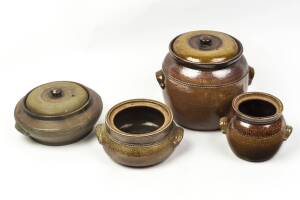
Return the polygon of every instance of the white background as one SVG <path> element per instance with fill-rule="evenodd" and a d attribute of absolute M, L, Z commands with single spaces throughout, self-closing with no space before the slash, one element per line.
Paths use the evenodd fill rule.
<path fill-rule="evenodd" d="M 300 25 L 300 4 L 298 0 L 272 1 L 253 0 L 249 1 L 230 0 L 222 1 L 185 0 L 176 2 L 172 0 L 112 0 L 108 1 L 92 0 L 1 0 L 0 4 L 0 71 L 1 77 L 0 144 L 0 199 L 74 199 L 172 199 L 220 199 L 224 200 L 241 199 L 245 200 L 264 199 L 299 199 L 300 164 L 299 109 L 299 92 L 300 80 L 299 71 Z M 161 63 L 168 50 L 169 41 L 179 33 L 200 29 L 209 29 L 223 31 L 236 37 L 243 43 L 245 55 L 249 63 L 257 71 L 249 91 L 261 91 L 270 93 L 280 98 L 284 104 L 284 114 L 288 123 L 294 127 L 294 132 L 273 159 L 262 163 L 251 163 L 238 159 L 231 151 L 224 136 L 219 132 L 198 132 L 185 130 L 185 138 L 168 160 L 156 166 L 142 169 L 134 169 L 117 165 L 106 155 L 95 136 L 91 135 L 79 142 L 71 145 L 56 147 L 40 145 L 20 134 L 14 128 L 13 110 L 17 101 L 35 86 L 51 81 L 60 80 L 77 81 L 97 91 L 104 101 L 104 109 L 98 123 L 102 123 L 109 108 L 121 101 L 133 98 L 149 98 L 163 101 L 161 90 L 156 81 L 154 73 L 161 68 Z"/>

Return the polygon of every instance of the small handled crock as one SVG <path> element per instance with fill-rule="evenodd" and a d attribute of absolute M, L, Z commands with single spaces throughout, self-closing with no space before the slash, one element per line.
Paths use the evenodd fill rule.
<path fill-rule="evenodd" d="M 111 108 L 106 117 L 105 123 L 97 125 L 96 130 L 96 134 L 100 144 L 101 144 L 108 155 L 115 161 L 123 165 L 134 167 L 144 167 L 157 164 L 168 158 L 175 148 L 181 141 L 183 137 L 183 130 L 181 127 L 177 127 L 173 121 L 172 113 L 166 105 L 156 101 L 144 99 L 135 99 L 123 102 Z"/>
<path fill-rule="evenodd" d="M 288 139 L 292 132 L 292 127 L 286 124 L 285 120 L 282 114 L 283 106 L 279 99 L 269 94 L 257 92 L 253 92 L 249 93 L 245 93 L 238 96 L 232 101 L 232 112 L 227 116 L 221 118 L 219 123 L 221 130 L 226 136 L 231 148 L 236 155 L 241 158 L 250 161 L 264 161 L 269 159 L 274 156 L 283 142 Z"/>

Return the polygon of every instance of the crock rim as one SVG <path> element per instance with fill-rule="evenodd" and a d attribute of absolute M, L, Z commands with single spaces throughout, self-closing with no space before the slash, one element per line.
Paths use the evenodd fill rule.
<path fill-rule="evenodd" d="M 237 113 L 239 117 L 245 120 L 258 123 L 264 123 L 277 120 L 281 117 L 283 110 L 283 105 L 280 99 L 270 94 L 262 92 L 247 92 L 239 95 L 234 98 L 232 102 L 232 107 L 236 114 Z M 271 104 L 276 108 L 276 112 L 272 115 L 263 117 L 256 117 L 248 115 L 244 113 L 239 110 L 239 105 L 248 100 L 262 100 L 266 101 Z"/>
<path fill-rule="evenodd" d="M 105 122 L 106 126 L 115 133 L 123 137 L 130 138 L 135 138 L 133 139 L 148 137 L 159 135 L 159 134 L 164 132 L 172 125 L 173 121 L 173 115 L 169 107 L 166 105 L 160 102 L 155 100 L 147 99 L 139 98 L 141 99 L 132 99 L 121 102 L 115 105 L 107 112 Z M 140 107 L 138 106 L 142 106 L 151 108 L 156 110 L 162 114 L 164 118 L 164 123 L 157 129 L 153 131 L 145 133 L 128 133 L 123 131 L 116 127 L 116 126 L 114 122 L 114 117 L 120 112 L 126 109 L 134 107 Z M 146 105 L 140 105 L 144 103 L 148 104 Z M 117 111 L 115 110 L 120 109 Z M 164 112 L 161 111 L 164 110 Z"/>

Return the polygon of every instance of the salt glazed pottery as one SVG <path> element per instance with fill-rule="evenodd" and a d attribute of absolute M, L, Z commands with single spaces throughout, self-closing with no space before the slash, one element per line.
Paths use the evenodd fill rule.
<path fill-rule="evenodd" d="M 214 31 L 192 31 L 180 35 L 173 39 L 169 46 L 169 52 L 166 56 L 162 65 L 162 69 L 156 73 L 156 77 L 163 92 L 166 103 L 170 106 L 173 112 L 175 121 L 179 124 L 187 128 L 198 130 L 215 130 L 219 129 L 219 119 L 227 113 L 230 108 L 231 102 L 234 97 L 246 91 L 254 76 L 254 69 L 249 67 L 243 54 L 242 44 L 235 38 L 227 34 Z"/>
<path fill-rule="evenodd" d="M 115 161 L 123 165 L 134 167 L 144 167 L 157 164 L 169 157 L 170 155 L 183 138 L 183 129 L 175 125 L 171 111 L 167 106 L 157 101 L 145 99 L 133 99 L 118 104 L 110 109 L 106 116 L 105 124 L 101 124 L 96 127 L 96 134 L 106 153 Z"/>
<path fill-rule="evenodd" d="M 50 145 L 63 145 L 75 142 L 82 138 L 91 132 L 101 113 L 102 109 L 102 102 L 100 96 L 90 89 L 78 83 L 65 81 L 58 81 L 44 84 L 37 87 L 32 90 L 24 97 L 20 100 L 16 106 L 15 111 L 16 128 L 22 133 L 40 143 Z"/>
<path fill-rule="evenodd" d="M 250 161 L 264 161 L 270 159 L 277 151 L 283 142 L 289 137 L 292 132 L 292 127 L 287 125 L 282 114 L 283 106 L 279 99 L 269 94 L 257 92 L 252 92 L 250 93 L 245 93 L 235 97 L 232 103 L 232 110 L 229 115 L 220 119 L 220 126 L 222 130 L 226 135 L 231 148 L 236 155 L 241 158 Z"/>

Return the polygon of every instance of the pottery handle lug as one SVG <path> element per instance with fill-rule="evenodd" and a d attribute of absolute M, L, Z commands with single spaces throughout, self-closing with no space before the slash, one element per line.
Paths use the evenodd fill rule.
<path fill-rule="evenodd" d="M 287 140 L 291 134 L 293 130 L 292 126 L 286 125 L 284 134 L 283 135 L 283 140 Z"/>
<path fill-rule="evenodd" d="M 96 135 L 100 144 L 103 144 L 103 134 L 106 129 L 105 124 L 98 124 L 96 127 Z"/>
<path fill-rule="evenodd" d="M 222 117 L 219 122 L 219 125 L 221 130 L 223 134 L 226 134 L 227 133 L 228 125 L 228 118 L 226 117 Z"/>
<path fill-rule="evenodd" d="M 253 79 L 255 74 L 255 71 L 253 67 L 249 66 L 249 80 L 248 85 L 251 85 Z"/>
<path fill-rule="evenodd" d="M 161 88 L 164 89 L 165 87 L 165 77 L 162 70 L 160 70 L 156 72 L 156 78 Z"/>
<path fill-rule="evenodd" d="M 15 127 L 16 129 L 24 135 L 26 136 L 30 136 L 28 132 L 27 132 L 17 123 L 16 122 Z"/>
<path fill-rule="evenodd" d="M 175 134 L 174 132 L 175 135 L 172 142 L 175 147 L 182 141 L 184 132 L 184 129 L 180 127 L 175 126 L 174 130 Z"/>

